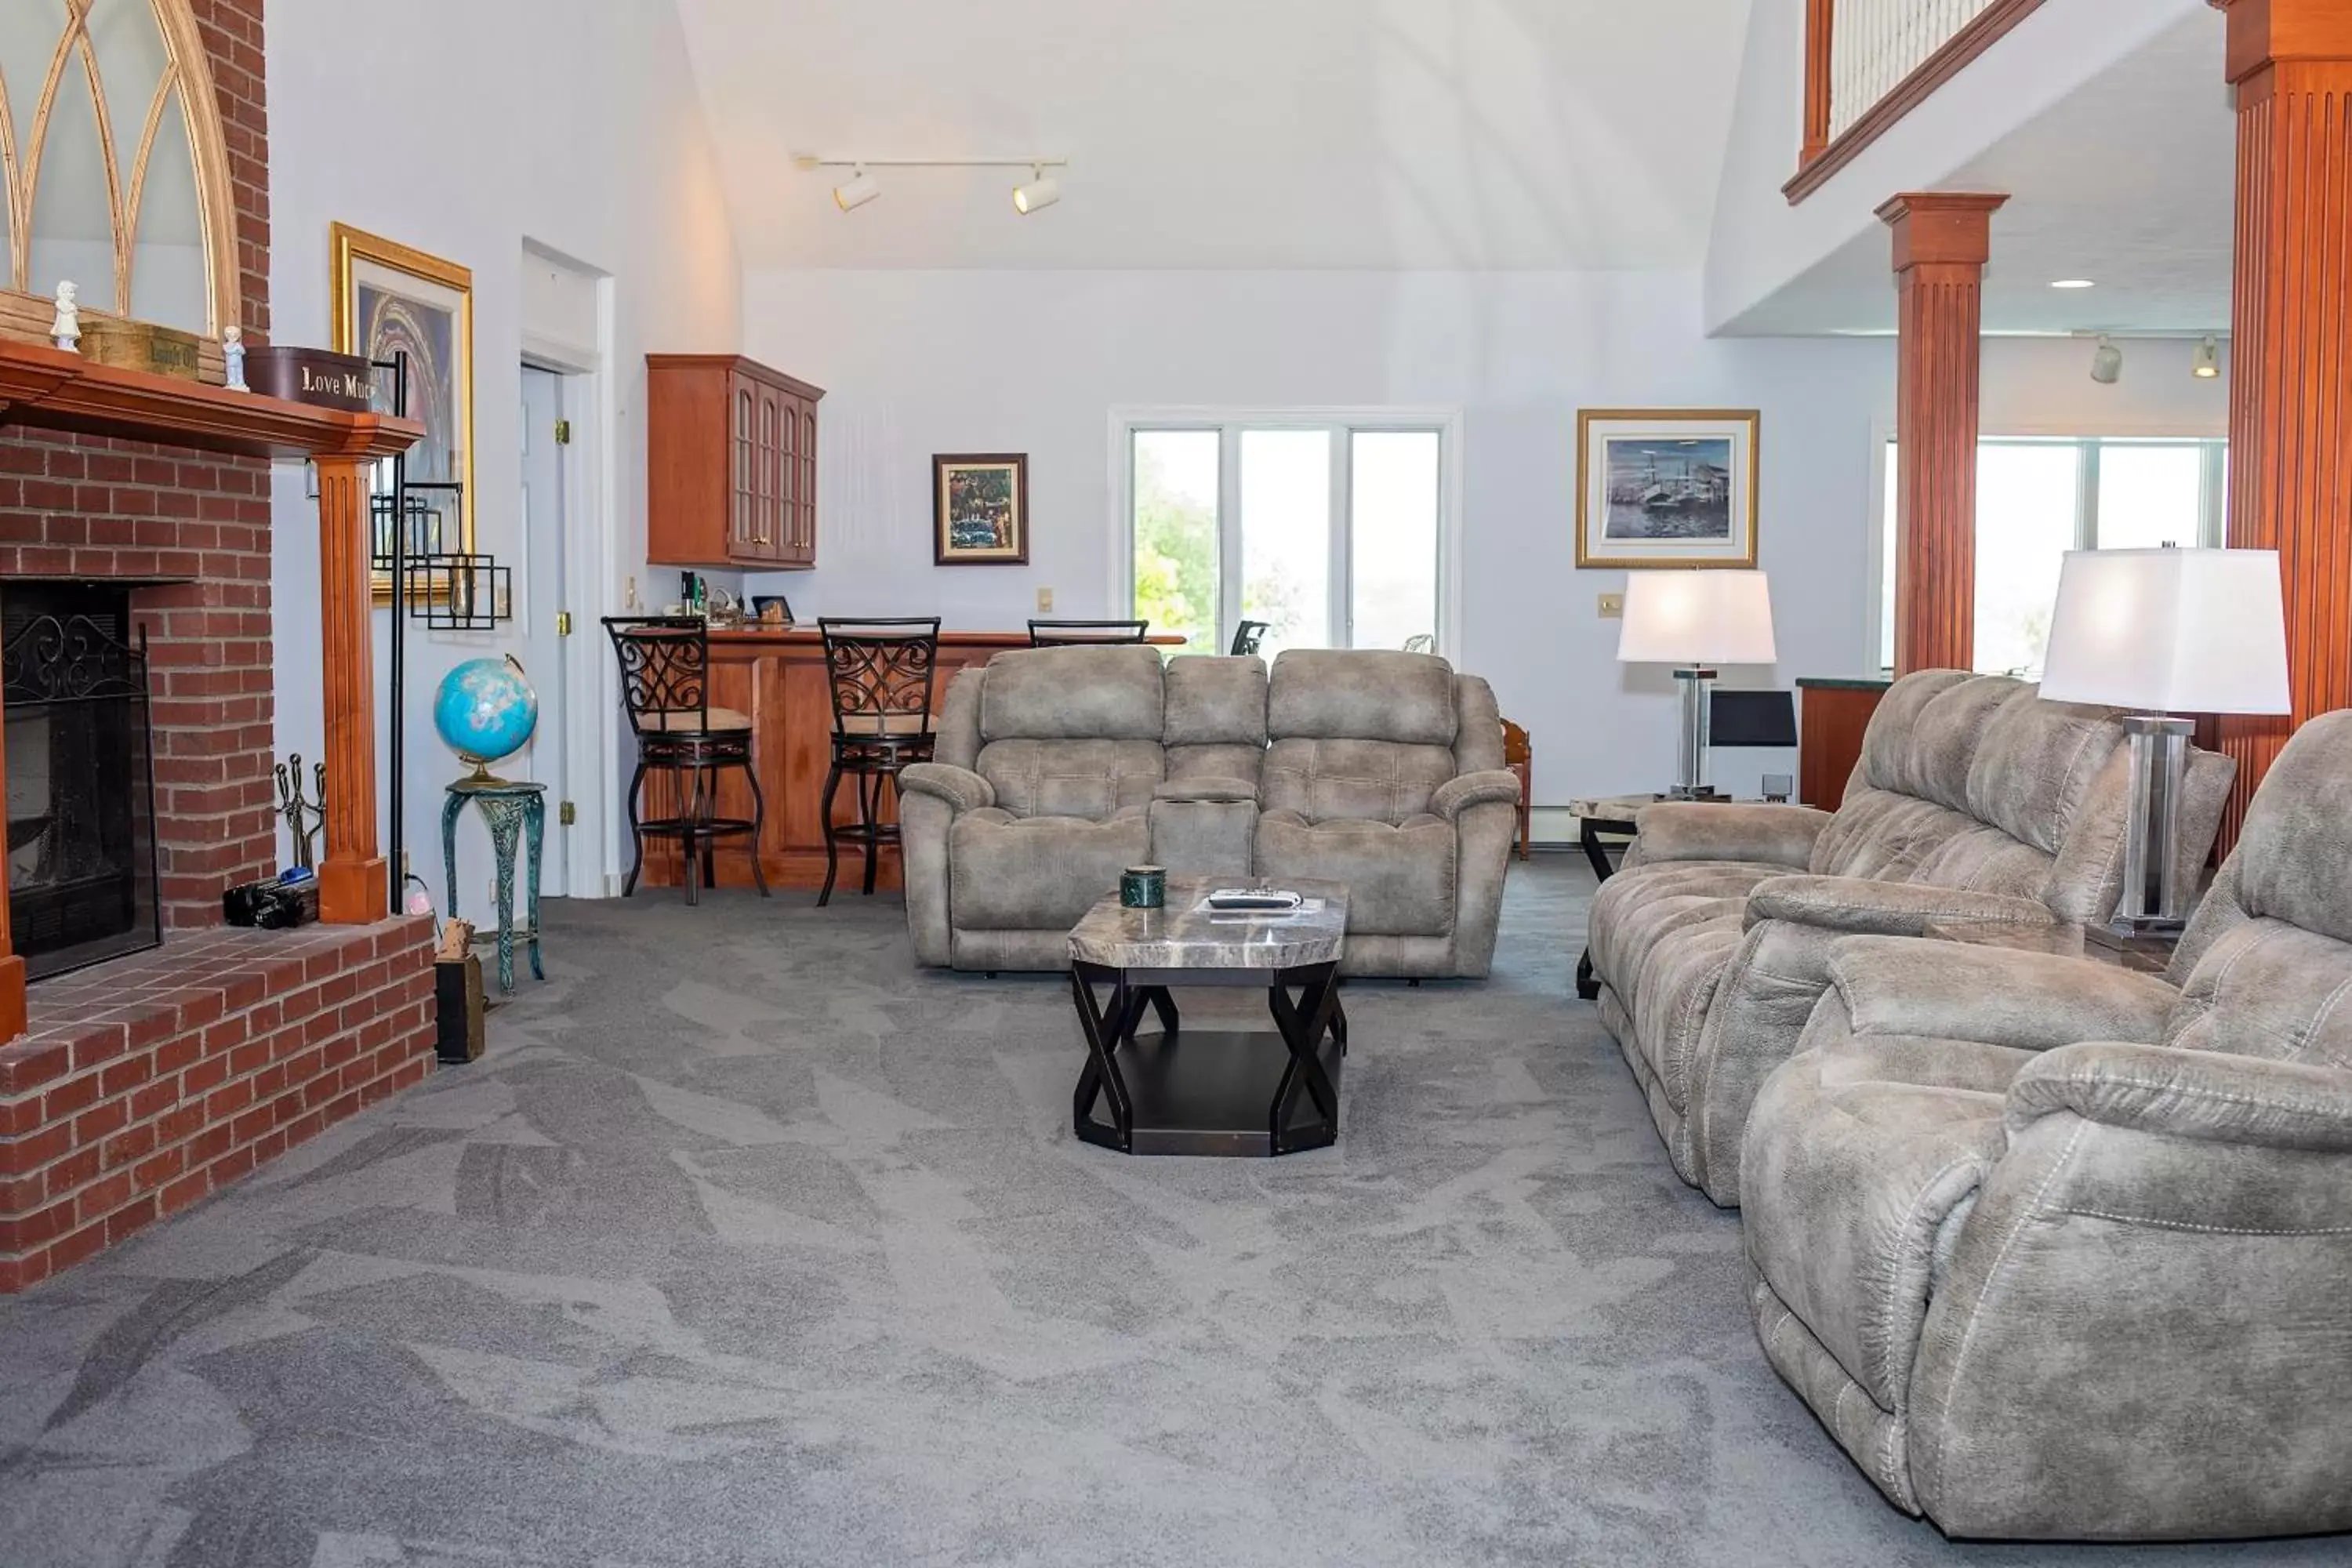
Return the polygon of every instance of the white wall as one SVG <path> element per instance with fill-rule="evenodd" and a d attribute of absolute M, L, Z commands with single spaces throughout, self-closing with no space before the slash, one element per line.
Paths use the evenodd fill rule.
<path fill-rule="evenodd" d="M 1674 710 L 1667 673 L 1615 664 L 1616 623 L 1597 617 L 1596 595 L 1622 584 L 1622 574 L 1574 568 L 1575 416 L 1580 406 L 1759 407 L 1761 411 L 1761 563 L 1773 575 L 1782 659 L 1777 671 L 1738 671 L 1740 685 L 1864 672 L 1869 663 L 1872 429 L 1892 395 L 1890 346 L 1873 341 L 1709 341 L 1701 336 L 1696 274 L 755 271 L 746 276 L 745 352 L 829 389 L 821 411 L 819 569 L 753 576 L 751 590 L 786 592 L 797 614 L 940 614 L 950 626 L 1018 628 L 1034 611 L 1036 589 L 1052 586 L 1059 615 L 1111 613 L 1115 541 L 1109 412 L 1129 405 L 1437 405 L 1462 411 L 1465 486 L 1460 662 L 1494 681 L 1506 711 L 1533 733 L 1538 805 L 1560 805 L 1573 794 L 1655 787 L 1673 767 Z M 929 458 L 940 450 L 1028 452 L 1034 536 L 1028 568 L 932 566 Z M 1788 771 L 1789 760 L 1729 753 L 1717 769 L 1719 785 L 1752 791 L 1756 771 Z"/>
<path fill-rule="evenodd" d="M 2049 0 L 1809 196 L 1792 206 L 1780 189 L 1796 172 L 1802 134 L 1804 6 L 1801 0 L 1764 0 L 1750 8 L 1748 40 L 1706 266 L 1705 318 L 1710 331 L 1739 331 L 1741 319 L 1860 234 L 1876 232 L 1875 208 L 1899 192 L 1944 188 L 1978 155 L 2188 16 L 2202 10 L 2202 0 Z"/>
<path fill-rule="evenodd" d="M 519 608 L 547 615 L 557 606 L 520 605 L 526 570 L 519 513 L 524 247 L 526 239 L 609 276 L 614 426 L 602 504 L 613 507 L 619 546 L 594 602 L 570 605 L 583 637 L 600 637 L 595 617 L 620 608 L 624 577 L 645 583 L 643 357 L 647 351 L 719 351 L 737 344 L 740 270 L 676 13 L 668 4 L 596 5 L 593 24 L 568 0 L 404 0 L 394 27 L 378 0 L 306 0 L 271 8 L 268 24 L 274 341 L 324 345 L 330 334 L 328 226 L 339 219 L 472 268 L 475 280 L 475 476 L 478 543 L 513 567 Z M 278 746 L 314 755 L 320 750 L 317 529 L 299 467 L 276 475 L 273 598 L 278 668 Z M 427 634 L 411 623 L 406 836 L 415 868 L 440 890 L 437 821 L 442 785 L 463 770 L 433 734 L 427 708 L 438 677 L 457 659 L 522 647 L 521 623 L 486 635 Z M 488 845 L 468 814 L 459 879 L 473 914 L 481 914 Z M 378 689 L 384 684 L 387 612 L 378 611 Z M 574 722 L 594 721 L 593 697 L 575 700 Z M 531 777 L 529 754 L 502 771 Z M 543 731 L 534 753 L 558 743 Z"/>

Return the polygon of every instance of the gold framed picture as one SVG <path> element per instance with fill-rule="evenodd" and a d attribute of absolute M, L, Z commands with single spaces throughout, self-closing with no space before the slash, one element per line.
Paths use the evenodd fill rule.
<path fill-rule="evenodd" d="M 1025 454 L 942 454 L 934 456 L 935 563 L 940 565 L 1005 563 L 1026 564 L 1028 558 L 1028 521 Z"/>
<path fill-rule="evenodd" d="M 382 363 L 407 359 L 407 416 L 424 425 L 426 434 L 406 455 L 406 475 L 411 489 L 407 550 L 471 552 L 475 542 L 473 452 L 473 303 L 470 268 L 339 222 L 331 226 L 332 348 Z M 394 375 L 382 372 L 376 378 L 378 408 L 390 413 L 396 392 Z M 376 597 L 390 598 L 389 574 L 375 576 Z M 402 524 L 380 516 L 379 530 Z M 388 541 L 377 541 L 377 554 L 388 553 Z"/>
<path fill-rule="evenodd" d="M 1754 567 L 1757 558 L 1759 413 L 1755 410 L 1582 410 L 1578 422 L 1577 566 L 1580 568 Z"/>

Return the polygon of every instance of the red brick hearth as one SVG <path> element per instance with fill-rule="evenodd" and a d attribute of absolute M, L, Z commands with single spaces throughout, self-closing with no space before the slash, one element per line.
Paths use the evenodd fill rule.
<path fill-rule="evenodd" d="M 373 416 L 320 410 L 108 366 L 10 338 L 0 349 L 0 601 L 100 582 L 127 590 L 131 619 L 145 631 L 163 946 L 32 984 L 0 917 L 0 1292 L 23 1289 L 213 1192 L 366 1105 L 422 1079 L 432 1064 L 430 921 L 384 919 L 387 882 L 376 841 L 363 465 L 416 440 L 418 426 Z M 319 924 L 275 933 L 223 927 L 222 892 L 273 871 L 281 859 L 274 805 L 270 460 L 317 461 L 321 569 L 314 603 L 325 634 L 328 816 Z M 249 344 L 268 339 L 269 239 L 262 0 L 195 0 L 234 197 L 237 319 Z M 8 862 L 0 858 L 0 910 L 10 910 Z"/>
<path fill-rule="evenodd" d="M 309 926 L 287 932 L 219 929 L 176 934 L 163 948 L 45 982 L 29 990 L 30 1033 L 0 1049 L 0 1292 L 20 1289 L 201 1198 L 384 1096 L 419 1081 L 431 1068 L 431 921 L 418 917 L 364 927 Z"/>

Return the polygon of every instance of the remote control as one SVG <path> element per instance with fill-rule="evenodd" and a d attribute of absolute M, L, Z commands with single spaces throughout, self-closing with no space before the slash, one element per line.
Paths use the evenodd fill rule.
<path fill-rule="evenodd" d="M 1211 909 L 1220 910 L 1293 910 L 1302 902 L 1298 894 L 1286 892 L 1237 889 L 1218 889 L 1209 894 L 1206 901 Z"/>

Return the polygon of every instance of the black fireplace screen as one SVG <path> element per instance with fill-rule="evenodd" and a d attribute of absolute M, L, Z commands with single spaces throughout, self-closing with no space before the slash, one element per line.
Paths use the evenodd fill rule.
<path fill-rule="evenodd" d="M 131 630 L 128 592 L 101 585 L 20 582 L 0 585 L 0 694 L 4 694 L 9 907 L 14 948 L 36 980 L 160 944 L 161 939 L 145 634 Z"/>

